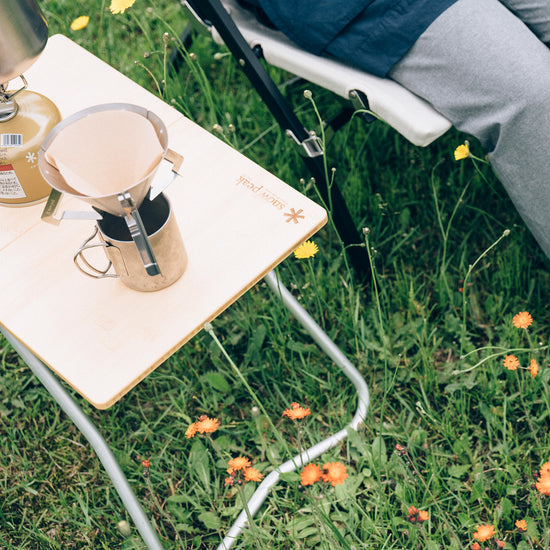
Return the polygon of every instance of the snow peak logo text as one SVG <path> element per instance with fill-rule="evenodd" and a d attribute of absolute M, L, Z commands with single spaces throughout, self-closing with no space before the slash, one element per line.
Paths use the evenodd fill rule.
<path fill-rule="evenodd" d="M 262 185 L 254 185 L 251 180 L 244 176 L 240 176 L 236 181 L 236 186 L 246 189 L 253 193 L 261 199 L 267 202 L 279 210 L 285 210 L 287 207 L 287 202 L 283 199 Z"/>

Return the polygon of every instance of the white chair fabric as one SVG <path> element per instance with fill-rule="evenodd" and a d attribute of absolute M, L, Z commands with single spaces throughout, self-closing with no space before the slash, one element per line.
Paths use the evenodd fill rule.
<path fill-rule="evenodd" d="M 451 127 L 451 123 L 429 104 L 394 81 L 369 74 L 331 58 L 313 55 L 301 49 L 280 32 L 260 24 L 252 14 L 237 4 L 236 0 L 223 0 L 223 4 L 250 47 L 260 46 L 266 61 L 270 64 L 329 90 L 347 100 L 354 89 L 364 93 L 368 99 L 369 109 L 412 143 L 419 146 L 426 146 L 442 135 Z M 219 44 L 223 44 L 223 40 L 212 26 L 211 30 L 214 40 Z"/>

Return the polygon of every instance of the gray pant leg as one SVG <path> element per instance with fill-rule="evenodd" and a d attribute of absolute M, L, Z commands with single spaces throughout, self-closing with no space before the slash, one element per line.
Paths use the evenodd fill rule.
<path fill-rule="evenodd" d="M 506 6 L 510 10 L 530 28 L 539 39 L 548 45 L 550 42 L 550 2 L 547 0 L 500 0 L 500 2 Z"/>
<path fill-rule="evenodd" d="M 407 54 L 392 70 L 391 77 L 431 103 L 460 130 L 476 137 L 488 153 L 494 170 L 509 194 L 520 214 L 548 257 L 550 257 L 550 51 L 522 21 L 496 0 L 459 0 L 432 23 Z"/>

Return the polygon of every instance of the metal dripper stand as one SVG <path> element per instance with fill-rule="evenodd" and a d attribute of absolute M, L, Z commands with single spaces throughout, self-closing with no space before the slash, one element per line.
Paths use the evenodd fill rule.
<path fill-rule="evenodd" d="M 53 188 L 41 218 L 50 223 L 57 224 L 63 219 L 101 219 L 107 216 L 116 216 L 124 219 L 147 275 L 154 277 L 162 274 L 140 212 L 143 201 L 151 201 L 167 187 L 177 176 L 184 157 L 168 148 L 167 130 L 160 117 L 144 108 L 133 104 L 115 103 L 93 106 L 69 116 L 53 128 L 42 144 L 38 157 L 40 172 Z M 65 211 L 59 218 L 56 214 L 62 195 L 76 197 L 91 205 L 94 212 Z M 163 160 L 172 165 L 170 177 L 152 187 L 152 180 Z M 116 132 L 104 137 L 104 127 L 116 128 Z"/>
<path fill-rule="evenodd" d="M 135 205 L 130 194 L 126 192 L 117 197 L 125 213 L 124 217 L 132 238 L 136 246 L 142 260 L 145 270 L 149 276 L 161 275 L 161 271 L 158 265 L 139 212 Z"/>

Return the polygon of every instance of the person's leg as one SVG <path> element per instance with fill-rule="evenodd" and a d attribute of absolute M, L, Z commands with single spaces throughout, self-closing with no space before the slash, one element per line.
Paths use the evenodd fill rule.
<path fill-rule="evenodd" d="M 500 2 L 506 6 L 534 32 L 540 40 L 547 44 L 550 44 L 550 3 L 546 0 L 500 0 Z"/>
<path fill-rule="evenodd" d="M 495 172 L 505 187 L 519 212 L 548 257 L 550 256 L 550 51 L 522 21 L 496 0 L 459 0 L 432 23 L 402 60 L 394 67 L 389 76 L 428 101 L 460 130 L 477 137 L 488 154 Z M 506 0 L 517 4 L 521 0 Z"/>

